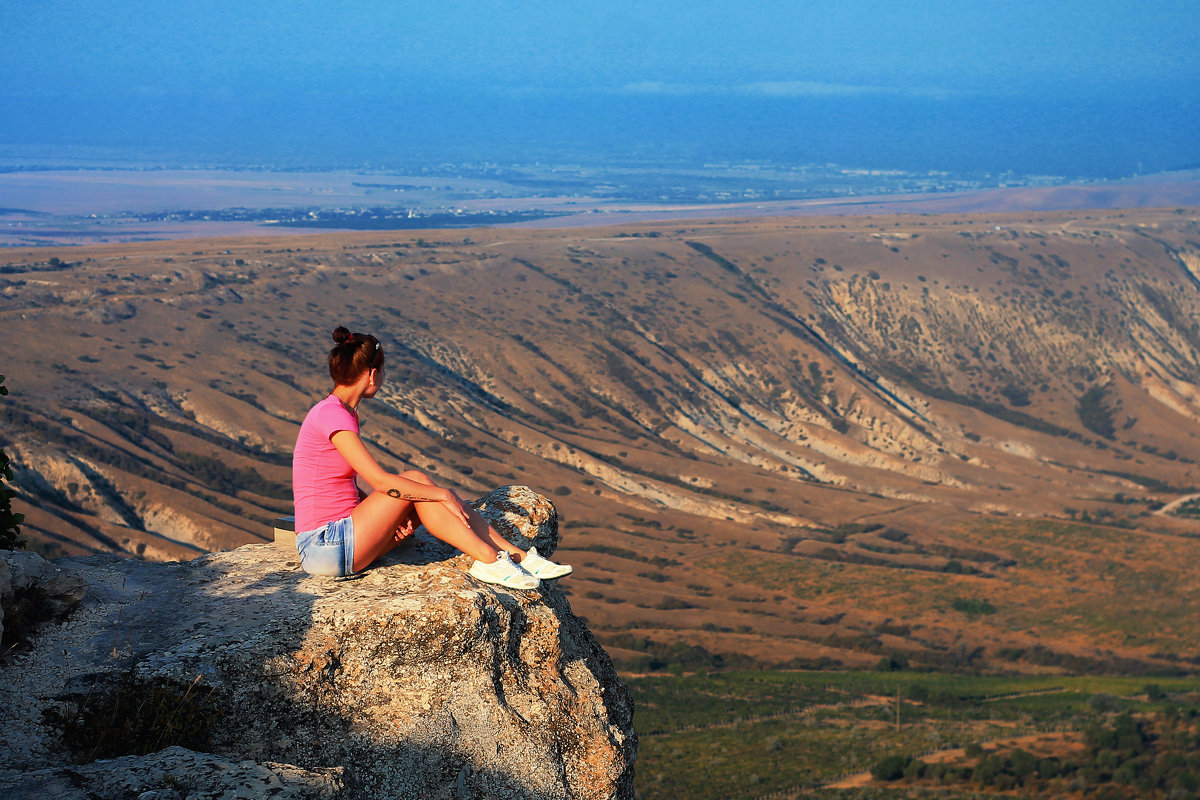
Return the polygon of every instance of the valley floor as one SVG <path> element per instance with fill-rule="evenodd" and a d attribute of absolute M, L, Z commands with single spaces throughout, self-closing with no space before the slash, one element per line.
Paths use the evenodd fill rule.
<path fill-rule="evenodd" d="M 1103 790 L 1113 797 L 1167 797 L 1172 789 L 1200 779 L 1200 759 L 1195 758 L 1196 715 L 1200 713 L 1200 683 L 1193 679 L 1142 677 L 991 677 L 903 672 L 783 672 L 775 671 L 630 678 L 640 743 L 635 786 L 639 799 L 729 800 L 800 797 L 859 798 L 944 797 L 1076 797 Z"/>

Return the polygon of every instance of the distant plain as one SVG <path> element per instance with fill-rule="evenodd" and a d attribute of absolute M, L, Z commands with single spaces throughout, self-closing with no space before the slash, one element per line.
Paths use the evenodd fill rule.
<path fill-rule="evenodd" d="M 1070 181 L 1049 176 L 858 169 L 830 165 L 790 166 L 741 162 L 651 170 L 638 164 L 591 166 L 576 164 L 443 164 L 409 172 L 393 169 L 288 171 L 260 168 L 118 168 L 104 163 L 63 168 L 18 166 L 0 160 L 0 246 L 53 246 L 232 236 L 288 236 L 305 227 L 335 230 L 495 226 L 592 227 L 659 220 L 812 215 L 914 214 L 1185 206 L 1200 204 L 1200 171 L 1179 171 L 1118 180 Z"/>

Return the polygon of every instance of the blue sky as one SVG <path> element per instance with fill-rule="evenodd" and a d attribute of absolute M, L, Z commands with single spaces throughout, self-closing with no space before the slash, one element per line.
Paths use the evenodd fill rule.
<path fill-rule="evenodd" d="M 674 108 L 685 98 L 718 109 L 740 99 L 761 99 L 754 120 L 770 114 L 771 102 L 795 111 L 795 102 L 881 99 L 897 108 L 911 98 L 915 114 L 927 113 L 925 103 L 964 102 L 972 98 L 1060 99 L 1101 105 L 1113 98 L 1158 97 L 1163 108 L 1175 101 L 1193 115 L 1200 95 L 1200 5 L 1188 2 L 1091 2 L 841 1 L 607 0 L 574 6 L 560 2 L 474 0 L 470 2 L 350 2 L 346 0 L 172 0 L 33 0 L 5 3 L 0 20 L 0 115 L 9 109 L 9 123 L 0 122 L 0 144 L 34 141 L 38 132 L 69 123 L 73 104 L 102 138 L 120 133 L 114 105 L 127 112 L 127 142 L 151 141 L 154 130 L 201 124 L 227 111 L 249 127 L 296 126 L 300 107 L 319 113 L 361 113 L 361 102 L 421 97 L 446 123 L 466 124 L 452 112 L 463 103 L 482 113 L 499 104 L 498 115 L 527 113 L 531 103 L 585 103 L 569 113 L 581 118 L 629 100 L 645 106 L 657 98 Z M 570 136 L 567 130 L 551 119 L 548 136 Z M 87 140 L 86 131 L 74 131 L 75 142 Z"/>
<path fill-rule="evenodd" d="M 1182 86 L 1200 81 L 1200 9 L 1195 2 L 966 2 L 906 2 L 648 1 L 605 0 L 576 10 L 562 2 L 338 2 L 334 0 L 175 0 L 166 3 L 137 0 L 9 2 L 0 14 L 0 62 L 7 86 L 32 91 L 106 91 L 122 85 L 152 92 L 236 89 L 259 83 L 303 89 L 307 83 L 404 87 L 417 80 L 475 90 L 619 91 L 628 86 L 694 87 L 700 90 L 769 84 L 930 91 L 954 91 L 1041 86 L 1067 90 L 1118 81 Z"/>

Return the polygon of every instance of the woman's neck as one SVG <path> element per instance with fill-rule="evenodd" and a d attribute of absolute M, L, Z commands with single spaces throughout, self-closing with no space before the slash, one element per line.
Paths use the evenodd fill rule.
<path fill-rule="evenodd" d="M 348 409 L 355 410 L 362 398 L 364 391 L 355 385 L 337 385 L 330 394 L 336 396 Z"/>

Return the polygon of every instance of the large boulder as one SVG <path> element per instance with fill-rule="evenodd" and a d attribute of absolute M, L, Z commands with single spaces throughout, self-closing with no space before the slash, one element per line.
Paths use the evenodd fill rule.
<path fill-rule="evenodd" d="M 352 798 L 631 798 L 635 743 L 631 701 L 607 657 L 553 583 L 527 593 L 479 583 L 464 572 L 469 560 L 421 532 L 375 567 L 346 579 L 315 578 L 300 571 L 296 553 L 271 544 L 251 545 L 177 564 L 155 564 L 106 556 L 60 559 L 54 568 L 72 570 L 88 582 L 84 600 L 64 622 L 49 625 L 0 664 L 0 797 L 21 796 L 30 785 L 77 786 L 90 773 L 75 764 L 143 755 L 143 774 L 162 771 L 161 789 L 188 785 L 217 794 L 180 793 L 181 797 L 235 796 L 200 778 L 210 766 L 216 776 L 247 769 L 247 780 L 283 775 L 290 796 L 326 796 L 336 784 L 340 796 Z M 552 552 L 558 536 L 553 504 L 520 486 L 494 492 L 478 506 L 502 533 L 521 546 Z M 96 779 L 88 797 L 133 797 L 115 781 Z M 172 759 L 188 763 L 184 775 L 159 768 L 171 746 Z"/>

